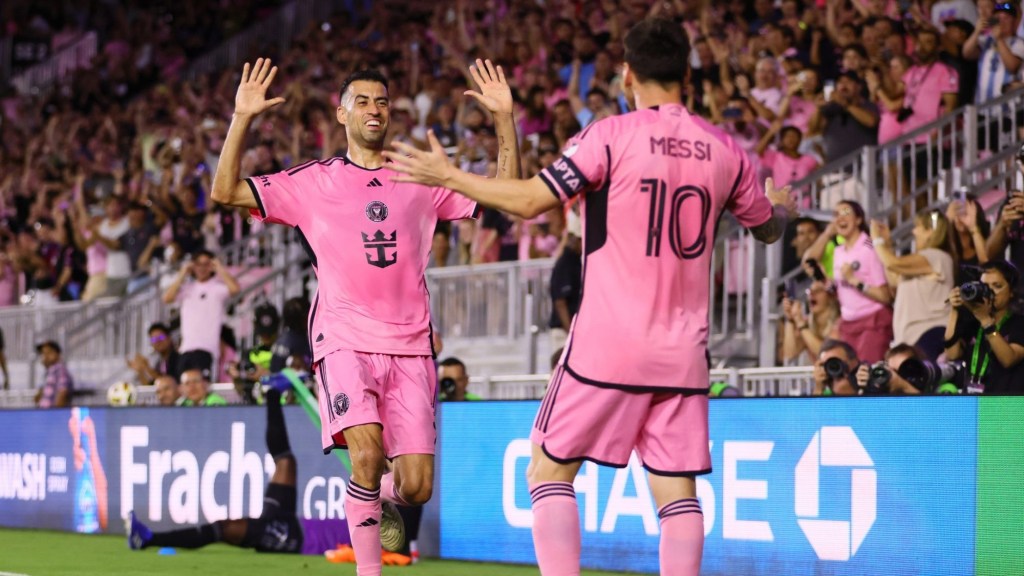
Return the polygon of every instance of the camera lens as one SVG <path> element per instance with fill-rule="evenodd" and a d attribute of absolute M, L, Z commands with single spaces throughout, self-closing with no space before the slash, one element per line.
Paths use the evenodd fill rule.
<path fill-rule="evenodd" d="M 971 281 L 963 284 L 960 288 L 961 296 L 964 301 L 970 303 L 975 303 L 984 301 L 992 297 L 993 293 L 987 284 L 979 281 Z"/>
<path fill-rule="evenodd" d="M 824 362 L 824 368 L 827 375 L 834 380 L 843 378 L 846 374 L 846 367 L 841 359 L 837 358 L 830 358 Z"/>

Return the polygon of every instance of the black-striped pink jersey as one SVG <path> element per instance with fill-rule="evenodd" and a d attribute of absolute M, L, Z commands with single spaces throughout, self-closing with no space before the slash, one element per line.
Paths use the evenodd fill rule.
<path fill-rule="evenodd" d="M 315 361 L 338 349 L 407 356 L 431 355 L 429 297 L 424 276 L 437 220 L 470 219 L 476 210 L 476 203 L 447 189 L 391 181 L 397 173 L 386 166 L 371 171 L 340 157 L 309 162 L 278 173 L 247 178 L 259 206 L 252 214 L 267 221 L 294 227 L 301 235 L 317 275 L 318 289 L 311 308 L 309 335 Z"/>
<path fill-rule="evenodd" d="M 542 179 L 563 203 L 580 196 L 583 223 L 584 257 L 582 298 L 563 357 L 567 370 L 582 381 L 600 386 L 659 389 L 707 390 L 709 368 L 707 354 L 709 289 L 714 237 L 720 216 L 727 209 L 747 228 L 766 224 L 773 211 L 747 155 L 724 132 L 675 103 L 599 120 L 567 144 L 560 158 L 540 173 Z"/>

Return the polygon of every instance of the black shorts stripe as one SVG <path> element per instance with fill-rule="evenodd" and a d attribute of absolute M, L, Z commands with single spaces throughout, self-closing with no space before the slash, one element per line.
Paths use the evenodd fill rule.
<path fill-rule="evenodd" d="M 660 476 L 673 477 L 689 477 L 709 474 L 712 472 L 712 468 L 702 469 L 704 470 L 688 471 L 663 471 L 655 469 L 644 463 L 643 467 L 652 474 Z"/>
<path fill-rule="evenodd" d="M 541 428 L 542 432 L 546 432 L 554 409 L 557 398 L 557 395 L 564 377 L 565 372 L 563 371 L 552 387 L 551 400 L 548 407 L 546 416 L 545 417 Z"/>
<path fill-rule="evenodd" d="M 326 368 L 326 358 L 319 360 L 320 377 L 322 392 L 324 395 L 328 409 L 329 422 L 334 422 L 334 412 L 330 408 L 330 396 L 327 383 Z"/>
<path fill-rule="evenodd" d="M 555 385 L 561 378 L 564 372 L 561 366 L 556 367 L 557 374 L 549 386 L 548 390 L 545 394 L 541 405 L 535 418 L 534 427 L 539 429 L 546 413 L 551 400 L 553 390 L 556 386 Z"/>

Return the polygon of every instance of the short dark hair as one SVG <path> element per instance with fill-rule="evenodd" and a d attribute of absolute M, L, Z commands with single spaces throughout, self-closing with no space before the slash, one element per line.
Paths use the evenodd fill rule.
<path fill-rule="evenodd" d="M 855 349 L 851 345 L 844 341 L 836 339 L 826 339 L 821 345 L 819 355 L 826 352 L 836 349 L 842 349 L 851 363 L 859 363 L 859 358 Z"/>
<path fill-rule="evenodd" d="M 867 60 L 869 59 L 867 51 L 863 45 L 859 43 L 852 43 L 843 48 L 842 53 L 843 55 L 848 51 L 853 51 L 857 53 L 862 59 Z"/>
<path fill-rule="evenodd" d="M 212 260 L 216 258 L 213 252 L 204 248 L 205 249 L 201 249 L 195 250 L 192 254 L 192 258 L 197 259 L 204 256 Z"/>
<path fill-rule="evenodd" d="M 1018 284 L 1020 275 L 1018 270 L 1015 265 L 1005 260 L 1000 259 L 996 260 L 991 260 L 979 266 L 985 272 L 994 270 L 1000 272 L 1010 286 L 1011 290 L 1015 290 Z"/>
<path fill-rule="evenodd" d="M 387 91 L 388 87 L 388 80 L 382 73 L 375 69 L 366 69 L 354 72 L 347 77 L 342 83 L 339 92 L 339 101 L 344 100 L 344 95 L 350 85 L 357 81 L 367 81 L 381 83 Z"/>
<path fill-rule="evenodd" d="M 609 99 L 608 93 L 604 90 L 598 87 L 593 87 L 587 91 L 586 96 L 588 98 L 593 95 L 598 95 L 602 97 L 606 101 L 610 100 Z"/>
<path fill-rule="evenodd" d="M 448 357 L 440 362 L 438 366 L 449 367 L 453 367 L 457 366 L 462 368 L 465 373 L 466 371 L 466 366 L 461 360 L 456 357 Z"/>
<path fill-rule="evenodd" d="M 147 334 L 156 331 L 160 331 L 166 334 L 170 335 L 171 333 L 170 327 L 161 322 L 155 322 L 149 326 L 147 330 Z"/>
<path fill-rule="evenodd" d="M 904 354 L 908 354 L 915 359 L 922 360 L 925 358 L 921 351 L 916 347 L 912 345 L 904 343 L 901 343 L 894 346 L 887 351 L 884 356 L 884 360 L 888 360 L 894 356 Z"/>
<path fill-rule="evenodd" d="M 809 217 L 799 217 L 793 221 L 794 230 L 798 227 L 803 224 L 809 224 L 813 226 L 819 233 L 823 230 L 822 225 L 819 221 Z"/>
<path fill-rule="evenodd" d="M 788 125 L 783 127 L 780 131 L 780 137 L 784 137 L 787 132 L 794 132 L 801 138 L 803 137 L 803 133 L 797 126 Z"/>
<path fill-rule="evenodd" d="M 647 18 L 632 27 L 627 33 L 624 39 L 624 60 L 641 82 L 651 81 L 663 84 L 683 83 L 688 67 L 690 46 L 685 32 L 676 22 L 662 18 Z"/>

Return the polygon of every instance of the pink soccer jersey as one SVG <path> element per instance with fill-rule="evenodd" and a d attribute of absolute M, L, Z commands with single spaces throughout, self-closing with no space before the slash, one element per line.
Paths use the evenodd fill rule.
<path fill-rule="evenodd" d="M 772 208 L 745 152 L 718 128 L 691 114 L 681 105 L 665 105 L 599 121 L 568 143 L 561 157 L 541 173 L 541 178 L 563 202 L 582 195 L 584 256 L 582 301 L 563 357 L 567 370 L 580 381 L 600 386 L 659 389 L 704 390 L 708 385 L 707 335 L 708 325 L 709 278 L 716 227 L 723 210 L 730 210 L 744 227 L 760 226 L 771 218 Z"/>
<path fill-rule="evenodd" d="M 432 349 L 430 335 L 429 299 L 424 275 L 436 221 L 472 218 L 477 204 L 449 190 L 391 181 L 396 173 L 386 167 L 374 170 L 365 169 L 340 156 L 322 161 L 312 161 L 275 174 L 247 179 L 260 208 L 252 213 L 263 220 L 294 227 L 300 235 L 318 277 L 318 289 L 310 310 L 309 333 L 315 361 L 338 349 L 397 355 L 431 355 Z"/>

